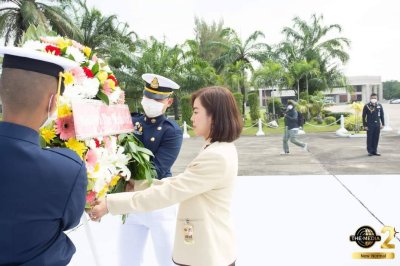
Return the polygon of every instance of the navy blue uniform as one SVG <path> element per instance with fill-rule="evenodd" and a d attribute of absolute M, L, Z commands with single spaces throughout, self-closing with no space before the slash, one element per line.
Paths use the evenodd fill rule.
<path fill-rule="evenodd" d="M 175 121 L 168 119 L 164 114 L 155 118 L 149 118 L 144 115 L 133 114 L 132 119 L 134 127 L 134 134 L 144 145 L 148 149 L 152 151 L 155 156 L 153 160 L 157 173 L 157 178 L 160 179 L 172 176 L 171 172 L 171 168 L 179 153 L 182 143 L 183 136 L 182 135 L 182 131 Z"/>
<path fill-rule="evenodd" d="M 77 226 L 84 210 L 87 181 L 86 168 L 81 159 L 71 150 L 58 148 L 42 149 L 39 144 L 39 134 L 33 129 L 12 123 L 0 122 L 0 238 L 0 265 L 49 266 L 67 265 L 76 251 L 72 241 L 62 232 Z"/>
<path fill-rule="evenodd" d="M 369 103 L 364 106 L 362 116 L 363 126 L 368 127 L 367 134 L 367 150 L 369 154 L 377 154 L 377 148 L 379 140 L 380 132 L 380 127 L 385 125 L 384 118 L 384 112 L 381 104 L 378 103 L 374 105 L 371 103 Z"/>

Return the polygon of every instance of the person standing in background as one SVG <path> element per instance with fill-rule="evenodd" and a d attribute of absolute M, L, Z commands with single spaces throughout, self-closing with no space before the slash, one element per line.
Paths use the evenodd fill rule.
<path fill-rule="evenodd" d="M 294 106 L 292 102 L 289 102 L 287 106 L 286 111 L 284 116 L 284 120 L 285 126 L 283 140 L 283 152 L 281 152 L 281 155 L 287 155 L 290 153 L 288 143 L 289 140 L 294 144 L 298 146 L 303 148 L 306 151 L 308 151 L 307 143 L 304 143 L 298 140 L 297 138 L 299 127 L 299 125 L 298 120 L 299 116 L 298 112 L 294 109 Z"/>
<path fill-rule="evenodd" d="M 364 128 L 367 132 L 367 148 L 368 156 L 380 156 L 381 154 L 377 152 L 380 134 L 380 130 L 384 127 L 385 123 L 384 118 L 384 112 L 383 108 L 381 104 L 377 102 L 377 93 L 372 93 L 370 97 L 370 102 L 364 105 L 362 116 L 362 119 Z"/>

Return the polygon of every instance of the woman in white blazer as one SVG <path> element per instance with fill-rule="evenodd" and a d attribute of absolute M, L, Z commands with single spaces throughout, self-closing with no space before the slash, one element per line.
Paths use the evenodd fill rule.
<path fill-rule="evenodd" d="M 236 148 L 233 143 L 240 135 L 243 126 L 241 117 L 232 93 L 228 89 L 221 87 L 208 87 L 199 90 L 192 94 L 192 100 L 193 114 L 191 118 L 196 135 L 204 137 L 206 142 L 203 148 L 196 158 L 190 163 L 182 174 L 161 181 L 142 191 L 110 194 L 105 199 L 99 200 L 90 213 L 92 220 L 98 220 L 104 215 L 109 212 L 114 215 L 150 211 L 180 203 L 177 221 L 173 255 L 172 259 L 176 265 L 205 266 L 222 266 L 235 265 L 236 256 L 235 245 L 235 240 L 230 209 L 235 178 L 238 172 L 238 161 Z"/>

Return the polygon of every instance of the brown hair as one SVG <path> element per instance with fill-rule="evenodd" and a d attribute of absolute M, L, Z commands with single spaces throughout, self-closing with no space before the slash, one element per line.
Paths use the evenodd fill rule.
<path fill-rule="evenodd" d="M 207 115 L 211 116 L 212 122 L 209 138 L 210 138 L 211 142 L 231 142 L 239 138 L 242 130 L 243 124 L 241 116 L 233 94 L 226 88 L 217 86 L 203 88 L 193 93 L 191 99 L 193 108 L 194 101 L 198 98 L 200 101 L 202 106 L 206 109 Z"/>

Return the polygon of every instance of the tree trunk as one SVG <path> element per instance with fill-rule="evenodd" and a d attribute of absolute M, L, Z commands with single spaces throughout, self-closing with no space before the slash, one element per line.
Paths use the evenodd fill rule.
<path fill-rule="evenodd" d="M 306 87 L 307 97 L 309 94 L 308 81 L 307 74 L 306 76 Z"/>
<path fill-rule="evenodd" d="M 299 85 L 299 80 L 297 80 L 297 93 L 298 103 L 299 101 L 299 96 L 300 92 Z"/>

